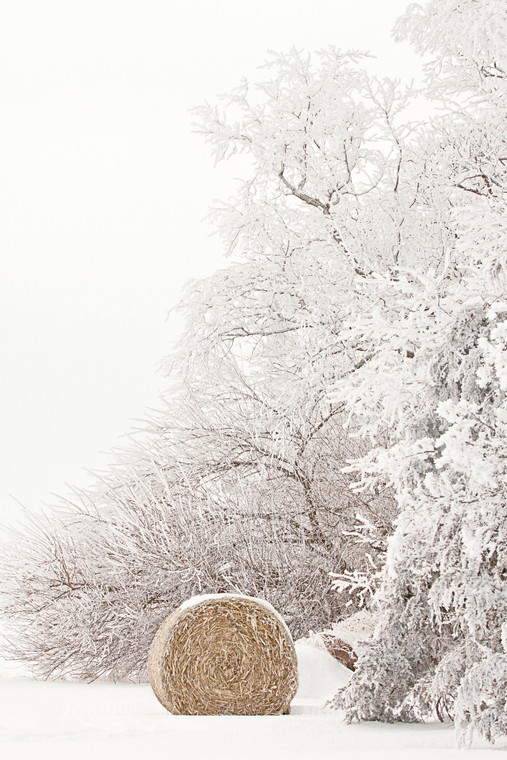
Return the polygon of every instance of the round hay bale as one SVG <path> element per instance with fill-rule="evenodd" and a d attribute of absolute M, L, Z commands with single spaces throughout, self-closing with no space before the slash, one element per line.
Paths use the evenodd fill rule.
<path fill-rule="evenodd" d="M 154 637 L 148 656 L 148 672 L 151 686 L 160 703 L 173 714 L 201 715 L 233 714 L 238 715 L 272 715 L 288 713 L 298 685 L 297 658 L 292 638 L 284 622 L 271 606 L 262 600 L 242 595 L 219 594 L 193 598 L 182 605 L 164 621 Z"/>

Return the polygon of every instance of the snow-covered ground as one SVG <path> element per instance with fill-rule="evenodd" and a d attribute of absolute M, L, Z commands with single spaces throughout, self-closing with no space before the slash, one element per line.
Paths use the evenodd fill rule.
<path fill-rule="evenodd" d="M 174 760 L 254 760 L 352 760 L 356 758 L 397 758 L 438 760 L 470 757 L 470 751 L 464 753 L 454 748 L 454 729 L 437 724 L 427 725 L 344 724 L 337 713 L 323 711 L 323 703 L 346 681 L 348 672 L 326 653 L 309 645 L 299 644 L 297 648 L 300 674 L 300 687 L 289 716 L 271 717 L 243 717 L 231 716 L 209 717 L 173 716 L 166 712 L 153 695 L 149 686 L 104 683 L 84 684 L 64 682 L 45 682 L 4 678 L 0 680 L 0 755 L 3 760 L 26 758 L 37 760 L 116 760 L 167 758 Z M 472 751 L 473 758 L 492 758 L 491 750 L 479 743 Z"/>

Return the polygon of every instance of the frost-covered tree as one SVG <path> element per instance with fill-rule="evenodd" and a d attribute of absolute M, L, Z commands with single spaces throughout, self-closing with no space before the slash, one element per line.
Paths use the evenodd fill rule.
<path fill-rule="evenodd" d="M 401 512 L 389 543 L 382 585 L 377 599 L 378 625 L 373 641 L 365 645 L 351 684 L 338 694 L 335 703 L 346 708 L 349 719 L 418 720 L 434 716 L 454 718 L 462 742 L 470 739 L 474 729 L 491 741 L 507 731 L 507 542 L 506 481 L 507 441 L 506 414 L 507 310 L 506 291 L 507 217 L 505 203 L 507 184 L 507 8 L 502 0 L 440 0 L 413 7 L 398 21 L 397 35 L 411 39 L 420 52 L 432 54 L 427 69 L 427 95 L 440 101 L 444 114 L 436 119 L 423 145 L 426 187 L 415 204 L 438 221 L 440 240 L 428 265 L 418 266 L 416 252 L 430 249 L 425 239 L 403 237 L 400 256 L 414 263 L 398 268 L 394 276 L 366 286 L 380 296 L 373 310 L 358 316 L 345 329 L 350 341 L 360 343 L 371 358 L 331 395 L 335 403 L 346 402 L 363 433 L 378 443 L 354 465 L 360 474 L 357 487 L 388 482 L 394 487 Z M 387 423 L 394 436 L 388 447 L 378 437 Z"/>
<path fill-rule="evenodd" d="M 273 78 L 256 88 L 243 85 L 217 109 L 205 108 L 198 113 L 200 126 L 220 159 L 243 151 L 252 170 L 232 202 L 216 210 L 219 226 L 233 257 L 228 268 L 190 287 L 185 300 L 188 325 L 178 353 L 167 365 L 175 387 L 162 414 L 151 420 L 141 442 L 89 492 L 78 493 L 56 517 L 36 527 L 27 538 L 19 537 L 2 574 L 13 651 L 41 675 L 143 677 L 148 644 L 161 618 L 195 592 L 240 591 L 266 597 L 284 614 L 295 636 L 327 623 L 353 609 L 382 562 L 383 540 L 390 531 L 395 507 L 387 489 L 352 494 L 343 466 L 368 448 L 344 429 L 344 404 L 330 401 L 329 390 L 367 361 L 362 345 L 346 345 L 337 337 L 345 319 L 364 300 L 362 281 L 394 261 L 403 219 L 414 193 L 411 152 L 401 114 L 411 95 L 393 82 L 370 80 L 360 68 L 360 57 L 328 52 L 312 59 L 296 52 L 272 60 Z M 357 596 L 333 592 L 330 572 L 354 578 Z"/>

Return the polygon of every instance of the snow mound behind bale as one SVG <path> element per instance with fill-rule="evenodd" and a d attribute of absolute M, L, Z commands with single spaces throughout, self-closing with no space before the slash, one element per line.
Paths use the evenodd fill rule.
<path fill-rule="evenodd" d="M 348 669 L 325 650 L 314 646 L 303 641 L 296 641 L 295 644 L 298 660 L 299 684 L 297 693 L 295 697 L 295 703 L 306 704 L 323 705 L 334 696 L 338 690 L 347 684 L 352 674 Z"/>
<path fill-rule="evenodd" d="M 357 660 L 361 642 L 366 641 L 372 637 L 375 629 L 376 621 L 373 615 L 369 611 L 362 610 L 335 624 L 331 628 L 316 633 L 312 633 L 300 641 L 304 643 L 326 651 L 352 672 L 355 668 L 355 664 Z"/>
<path fill-rule="evenodd" d="M 241 715 L 273 715 L 287 713 L 298 686 L 296 651 L 289 632 L 284 622 L 271 606 L 262 600 L 242 595 L 218 594 L 193 598 L 182 605 L 163 622 L 153 639 L 148 658 L 148 674 L 153 691 L 163 706 L 173 714 L 202 715 L 232 714 Z"/>

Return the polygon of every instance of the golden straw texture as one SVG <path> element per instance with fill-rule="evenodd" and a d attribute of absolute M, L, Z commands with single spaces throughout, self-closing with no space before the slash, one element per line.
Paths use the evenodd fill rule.
<path fill-rule="evenodd" d="M 288 713 L 291 701 L 297 690 L 297 659 L 290 633 L 283 622 L 271 607 L 261 600 L 240 595 L 222 594 L 208 597 L 196 598 L 183 605 L 166 618 L 154 637 L 148 657 L 148 674 L 153 691 L 163 706 L 173 714 L 204 715 L 232 714 L 241 715 L 272 715 Z"/>

